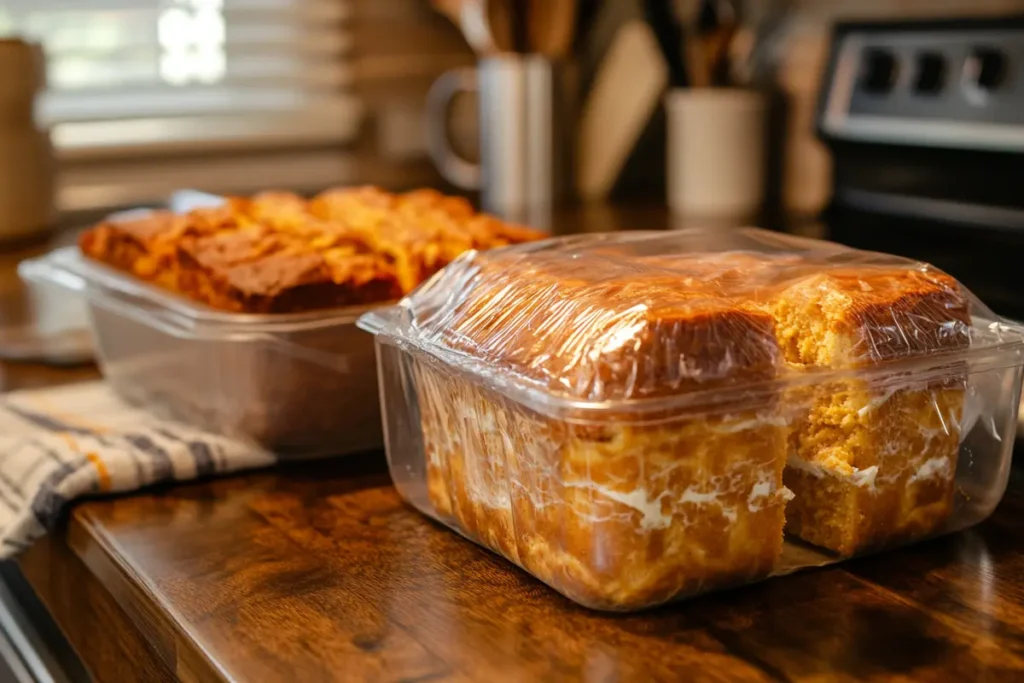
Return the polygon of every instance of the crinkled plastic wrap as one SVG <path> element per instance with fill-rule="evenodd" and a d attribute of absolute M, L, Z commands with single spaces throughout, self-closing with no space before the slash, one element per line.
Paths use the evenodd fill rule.
<path fill-rule="evenodd" d="M 376 334 L 386 438 L 392 474 L 401 493 L 418 508 L 514 562 L 580 604 L 608 610 L 632 610 L 870 552 L 972 525 L 989 514 L 1004 492 L 1020 394 L 1022 330 L 1000 320 L 951 277 L 924 264 L 751 229 L 592 235 L 464 255 L 397 306 L 365 315 L 360 325 Z"/>

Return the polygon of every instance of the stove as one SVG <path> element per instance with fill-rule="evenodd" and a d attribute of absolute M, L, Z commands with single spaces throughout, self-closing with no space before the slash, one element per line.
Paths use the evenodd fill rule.
<path fill-rule="evenodd" d="M 961 280 L 998 314 L 1024 320 L 1024 15 L 999 19 L 864 23 L 840 23 L 835 27 L 818 108 L 817 133 L 834 155 L 833 196 L 824 216 L 829 238 L 856 247 L 899 254 L 931 263 Z"/>

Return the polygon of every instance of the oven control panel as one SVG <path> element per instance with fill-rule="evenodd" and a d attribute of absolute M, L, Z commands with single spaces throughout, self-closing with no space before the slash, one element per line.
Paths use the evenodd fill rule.
<path fill-rule="evenodd" d="M 866 24 L 841 24 L 836 28 L 829 68 L 824 77 L 818 124 L 822 134 L 833 139 L 872 143 L 928 147 L 1024 151 L 1024 18 L 1015 17 L 997 21 Z"/>

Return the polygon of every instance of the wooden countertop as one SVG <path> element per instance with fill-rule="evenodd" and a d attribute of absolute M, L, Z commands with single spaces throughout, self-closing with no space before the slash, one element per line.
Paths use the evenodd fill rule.
<path fill-rule="evenodd" d="M 604 616 L 575 606 L 518 569 L 404 506 L 390 485 L 382 453 L 311 463 L 77 504 L 62 527 L 19 558 L 20 569 L 98 681 L 243 681 L 305 683 L 324 681 L 1013 681 L 1024 680 L 1024 472 L 1014 472 L 1006 497 L 993 517 L 975 529 L 899 551 L 799 574 L 633 616 Z M 0 391 L 93 377 L 94 369 L 65 370 L 0 364 Z"/>
<path fill-rule="evenodd" d="M 634 616 L 606 616 L 578 608 L 532 578 L 403 505 L 389 483 L 381 455 L 269 471 L 77 505 L 65 529 L 33 548 L 21 559 L 21 569 L 99 681 L 500 681 L 576 680 L 595 681 L 853 681 L 1007 681 L 1024 679 L 1024 476 L 1015 472 L 1009 493 L 994 517 L 973 531 L 838 567 L 808 572 Z"/>

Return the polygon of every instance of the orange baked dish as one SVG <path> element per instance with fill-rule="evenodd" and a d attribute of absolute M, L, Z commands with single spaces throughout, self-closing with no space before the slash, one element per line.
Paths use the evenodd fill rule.
<path fill-rule="evenodd" d="M 843 556 L 938 532 L 951 514 L 966 378 L 956 369 L 922 380 L 898 373 L 869 372 L 887 362 L 967 348 L 970 323 L 965 293 L 954 280 L 931 269 L 900 263 L 858 265 L 819 257 L 731 252 L 646 256 L 611 247 L 574 248 L 507 250 L 460 261 L 405 303 L 416 319 L 412 334 L 422 342 L 473 359 L 475 371 L 547 396 L 537 408 L 421 357 L 412 362 L 423 435 L 426 492 L 434 514 L 584 605 L 607 609 L 633 609 L 770 576 L 785 564 L 786 533 Z M 829 377 L 826 383 L 798 379 L 807 372 Z"/>
<path fill-rule="evenodd" d="M 102 223 L 83 233 L 79 248 L 89 257 L 220 310 L 248 313 L 286 313 L 383 302 L 405 295 L 467 249 L 485 249 L 543 238 L 543 234 L 475 212 L 466 200 L 426 190 L 394 194 L 370 187 L 329 190 L 309 200 L 288 193 L 265 193 L 249 198 L 230 198 L 220 207 L 197 209 L 183 215 L 160 211 L 138 220 Z"/>

